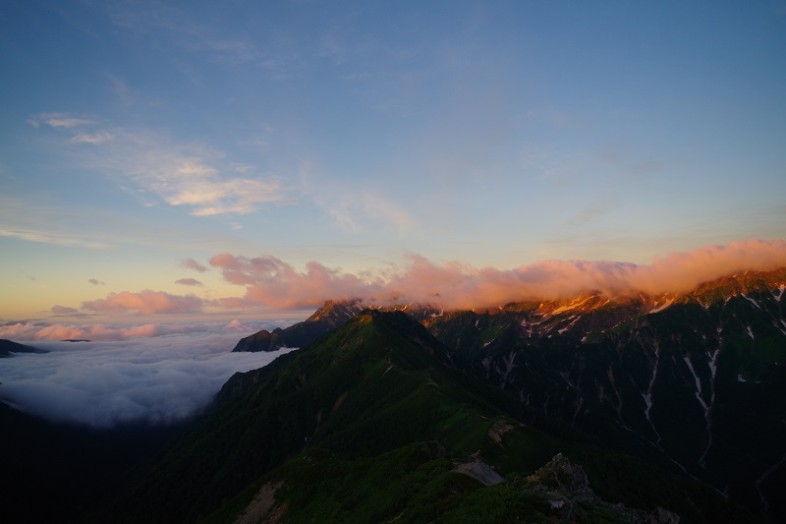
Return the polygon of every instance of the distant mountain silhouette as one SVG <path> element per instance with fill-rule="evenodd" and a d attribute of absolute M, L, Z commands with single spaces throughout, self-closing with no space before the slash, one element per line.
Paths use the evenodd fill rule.
<path fill-rule="evenodd" d="M 0 339 L 0 358 L 5 357 L 10 357 L 12 353 L 46 353 L 46 351 L 32 346 L 22 344 L 5 339 Z"/>

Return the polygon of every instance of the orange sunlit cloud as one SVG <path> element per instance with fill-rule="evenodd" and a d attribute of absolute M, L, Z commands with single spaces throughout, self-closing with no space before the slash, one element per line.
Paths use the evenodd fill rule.
<path fill-rule="evenodd" d="M 688 291 L 701 283 L 736 271 L 751 270 L 769 270 L 786 266 L 786 241 L 747 240 L 699 248 L 688 252 L 674 253 L 655 259 L 648 265 L 601 261 L 543 261 L 509 270 L 502 270 L 491 267 L 477 268 L 456 262 L 438 264 L 418 255 L 411 256 L 407 266 L 399 272 L 378 273 L 375 278 L 370 279 L 328 268 L 314 261 L 308 263 L 305 271 L 299 271 L 282 260 L 270 256 L 250 258 L 223 253 L 212 257 L 210 264 L 220 269 L 226 281 L 245 287 L 245 296 L 221 299 L 221 304 L 226 307 L 266 306 L 272 308 L 299 308 L 316 306 L 328 299 L 360 298 L 370 303 L 431 303 L 450 308 L 476 308 L 493 306 L 524 299 L 565 297 L 588 291 L 599 291 L 609 295 L 642 291 L 651 294 Z"/>
<path fill-rule="evenodd" d="M 305 272 L 300 272 L 285 262 L 275 257 L 269 256 L 250 258 L 223 253 L 211 258 L 210 265 L 221 269 L 224 279 L 233 284 L 244 286 L 246 291 L 244 298 L 232 297 L 220 300 L 223 306 L 230 307 L 242 307 L 260 305 L 284 309 L 314 306 L 328 299 L 367 298 L 371 292 L 382 289 L 380 282 L 370 282 L 355 275 L 328 268 L 317 262 L 312 261 L 307 264 Z"/>
<path fill-rule="evenodd" d="M 561 298 L 595 290 L 610 296 L 629 293 L 685 292 L 706 281 L 743 270 L 769 270 L 786 266 L 786 241 L 748 240 L 709 246 L 656 258 L 648 265 L 602 261 L 543 261 L 506 270 L 490 267 L 478 268 L 458 262 L 435 263 L 419 255 L 410 256 L 405 266 L 387 271 L 346 273 L 311 260 L 302 271 L 273 256 L 247 257 L 223 253 L 210 258 L 210 265 L 220 270 L 225 281 L 243 288 L 242 296 L 228 296 L 218 299 L 204 299 L 191 294 L 177 295 L 148 289 L 140 292 L 125 291 L 108 294 L 105 298 L 83 302 L 80 310 L 60 305 L 51 307 L 52 316 L 76 317 L 97 314 L 119 316 L 190 314 L 209 315 L 219 311 L 260 308 L 271 310 L 292 310 L 318 307 L 326 300 L 360 299 L 370 305 L 412 304 L 418 303 L 453 309 L 486 308 L 523 300 Z M 32 328 L 21 324 L 5 325 L 4 335 L 9 338 L 20 338 L 24 335 L 47 339 L 66 338 L 114 339 L 141 336 L 156 336 L 157 332 L 142 325 L 140 333 L 104 333 L 101 326 L 74 328 L 62 325 Z M 179 284 L 200 287 L 195 279 L 180 279 Z"/>

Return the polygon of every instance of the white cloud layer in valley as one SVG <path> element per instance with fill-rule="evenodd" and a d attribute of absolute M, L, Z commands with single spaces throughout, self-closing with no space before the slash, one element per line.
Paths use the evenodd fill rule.
<path fill-rule="evenodd" d="M 19 354 L 2 360 L 0 367 L 0 399 L 23 411 L 52 421 L 83 424 L 98 428 L 108 428 L 127 423 L 167 424 L 177 422 L 197 413 L 208 405 L 220 388 L 234 373 L 261 368 L 289 350 L 285 349 L 272 353 L 231 353 L 240 335 L 227 333 L 215 335 L 202 333 L 120 341 L 82 342 L 42 342 L 33 344 L 50 352 L 38 354 Z"/>

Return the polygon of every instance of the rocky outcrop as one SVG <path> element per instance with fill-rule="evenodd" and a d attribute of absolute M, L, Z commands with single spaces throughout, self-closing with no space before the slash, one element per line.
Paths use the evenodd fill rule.
<path fill-rule="evenodd" d="M 631 509 L 619 503 L 615 504 L 604 501 L 595 494 L 591 488 L 586 474 L 581 466 L 573 463 L 560 452 L 546 464 L 525 479 L 524 486 L 545 498 L 548 502 L 550 509 L 558 514 L 560 522 L 569 523 L 578 520 L 583 521 L 588 508 L 604 510 L 619 521 L 634 524 L 679 524 L 680 516 L 660 507 L 651 512 Z"/>

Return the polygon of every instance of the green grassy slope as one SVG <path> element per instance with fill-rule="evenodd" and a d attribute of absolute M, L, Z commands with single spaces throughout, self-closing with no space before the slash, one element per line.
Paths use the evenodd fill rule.
<path fill-rule="evenodd" d="M 519 518 L 539 522 L 562 518 L 544 493 L 527 484 L 526 477 L 560 451 L 585 468 L 591 485 L 605 498 L 648 510 L 661 506 L 681 514 L 684 522 L 743 522 L 749 519 L 712 491 L 686 479 L 649 467 L 624 455 L 614 455 L 576 440 L 559 439 L 520 424 L 499 408 L 503 398 L 475 382 L 470 384 L 444 360 L 445 348 L 418 323 L 402 313 L 366 312 L 303 350 L 285 355 L 263 369 L 234 376 L 222 389 L 212 409 L 163 456 L 156 468 L 123 491 L 96 519 L 111 517 L 114 522 L 233 522 L 253 500 L 264 518 L 289 522 L 346 522 L 515 521 Z M 470 477 L 452 472 L 457 463 L 474 460 L 490 465 L 506 479 L 503 483 L 488 487 Z M 591 500 L 571 502 L 576 522 L 614 521 L 620 512 Z"/>

